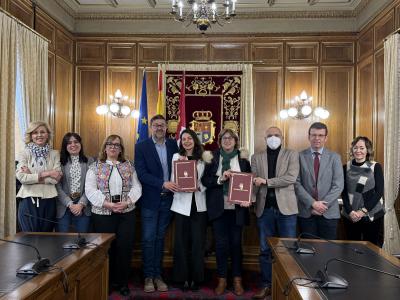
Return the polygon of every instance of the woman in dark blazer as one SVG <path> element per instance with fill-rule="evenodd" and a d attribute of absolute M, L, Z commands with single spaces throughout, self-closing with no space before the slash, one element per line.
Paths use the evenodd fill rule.
<path fill-rule="evenodd" d="M 212 221 L 216 245 L 217 272 L 219 277 L 218 284 L 215 290 L 216 295 L 222 295 L 225 291 L 227 284 L 228 257 L 231 256 L 234 293 L 241 296 L 244 292 L 241 278 L 242 264 L 242 230 L 244 225 L 248 224 L 249 220 L 249 215 L 248 208 L 233 204 L 227 203 L 229 180 L 232 171 L 241 172 L 251 172 L 251 168 L 248 159 L 243 157 L 245 153 L 238 150 L 239 140 L 236 132 L 230 129 L 223 129 L 218 136 L 218 143 L 220 148 L 213 153 L 213 158 L 210 164 L 206 165 L 202 179 L 203 185 L 207 188 L 206 195 L 207 210 L 210 221 Z"/>
<path fill-rule="evenodd" d="M 82 232 L 88 232 L 89 228 L 91 211 L 90 204 L 84 192 L 86 174 L 89 165 L 93 162 L 92 158 L 87 158 L 84 153 L 81 138 L 77 133 L 70 132 L 65 134 L 62 141 L 60 159 L 63 176 L 61 180 L 56 186 L 58 194 L 57 209 L 57 231 L 62 232 L 68 232 L 73 224 L 73 231 Z"/>

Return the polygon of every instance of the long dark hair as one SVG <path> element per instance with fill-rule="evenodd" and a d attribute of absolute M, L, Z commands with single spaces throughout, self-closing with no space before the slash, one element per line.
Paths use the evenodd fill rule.
<path fill-rule="evenodd" d="M 73 132 L 69 132 L 64 135 L 62 142 L 60 154 L 60 161 L 63 166 L 64 166 L 69 162 L 67 161 L 71 161 L 70 154 L 67 150 L 67 146 L 69 141 L 71 137 L 74 137 L 81 145 L 81 149 L 79 153 L 79 161 L 82 162 L 88 162 L 88 158 L 85 156 L 82 143 L 81 140 L 82 140 L 79 134 Z"/>
<path fill-rule="evenodd" d="M 197 135 L 193 130 L 189 129 L 186 129 L 181 132 L 180 137 L 179 150 L 179 154 L 183 156 L 186 156 L 186 151 L 183 146 L 182 143 L 182 135 L 185 133 L 189 134 L 192 138 L 194 142 L 194 146 L 192 155 L 194 160 L 198 160 L 202 158 L 202 155 L 204 151 L 203 145 L 201 143 Z"/>

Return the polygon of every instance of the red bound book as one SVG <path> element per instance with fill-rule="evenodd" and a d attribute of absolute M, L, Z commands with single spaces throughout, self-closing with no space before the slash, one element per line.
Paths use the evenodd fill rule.
<path fill-rule="evenodd" d="M 174 162 L 174 171 L 175 183 L 179 185 L 181 191 L 189 192 L 193 192 L 198 190 L 197 173 L 196 160 L 178 160 Z"/>
<path fill-rule="evenodd" d="M 253 180 L 254 174 L 250 173 L 238 172 L 232 172 L 232 175 L 230 179 L 229 186 L 228 198 L 228 202 L 236 204 L 247 203 L 251 203 L 252 196 Z"/>

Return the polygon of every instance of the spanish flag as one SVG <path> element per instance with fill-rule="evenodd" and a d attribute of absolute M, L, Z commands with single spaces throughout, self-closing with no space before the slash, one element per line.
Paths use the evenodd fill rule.
<path fill-rule="evenodd" d="M 157 108 L 156 113 L 162 115 L 166 114 L 165 113 L 164 101 L 163 96 L 163 83 L 162 70 L 159 71 L 158 86 L 158 93 Z"/>

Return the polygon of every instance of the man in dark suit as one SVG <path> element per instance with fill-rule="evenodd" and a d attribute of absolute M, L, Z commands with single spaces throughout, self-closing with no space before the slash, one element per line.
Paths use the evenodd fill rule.
<path fill-rule="evenodd" d="M 308 137 L 310 144 L 310 148 L 306 149 L 299 153 L 300 167 L 300 172 L 295 186 L 296 194 L 298 200 L 299 212 L 298 220 L 301 232 L 306 232 L 327 239 L 336 239 L 337 233 L 337 226 L 340 215 L 338 201 L 344 185 L 343 170 L 340 156 L 336 153 L 324 148 L 324 146 L 327 140 L 328 130 L 325 124 L 317 122 L 310 125 Z"/>
<path fill-rule="evenodd" d="M 165 118 L 161 115 L 155 115 L 150 121 L 152 136 L 142 142 L 137 144 L 135 150 L 135 165 L 138 177 L 142 185 L 142 196 L 140 201 L 141 211 L 142 241 L 142 250 L 143 270 L 145 279 L 144 288 L 144 292 L 163 291 L 167 291 L 168 287 L 163 280 L 161 276 L 161 270 L 163 257 L 165 233 L 170 222 L 172 214 L 170 210 L 174 192 L 178 190 L 177 185 L 170 181 L 172 155 L 179 151 L 175 140 L 166 138 L 166 131 L 167 127 Z"/>
<path fill-rule="evenodd" d="M 272 272 L 272 263 L 271 250 L 268 245 L 267 238 L 275 236 L 286 237 L 296 237 L 296 227 L 298 208 L 294 187 L 299 173 L 299 157 L 297 152 L 283 147 L 282 144 L 283 138 L 281 130 L 274 126 L 267 129 L 265 133 L 266 150 L 253 155 L 251 161 L 251 168 L 256 177 L 254 180 L 255 185 L 254 192 L 256 200 L 256 207 L 257 225 L 259 230 L 260 248 L 260 253 L 259 257 L 262 281 L 262 289 L 252 297 L 255 299 L 262 299 L 271 294 Z"/>

